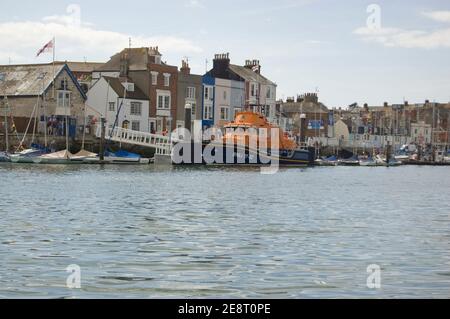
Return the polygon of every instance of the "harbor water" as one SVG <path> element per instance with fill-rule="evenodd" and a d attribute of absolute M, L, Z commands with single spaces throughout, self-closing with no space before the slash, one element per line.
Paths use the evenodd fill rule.
<path fill-rule="evenodd" d="M 179 168 L 147 166 L 60 166 L 0 164 L 0 298 L 338 298 L 450 298 L 450 167 L 415 167 L 409 166 L 394 168 L 332 167 L 297 169 L 282 169 L 276 175 L 264 175 L 256 168 Z M 80 288 L 68 288 L 68 265 L 79 265 Z M 374 288 L 367 285 L 369 264 L 380 266 L 379 286 Z"/>

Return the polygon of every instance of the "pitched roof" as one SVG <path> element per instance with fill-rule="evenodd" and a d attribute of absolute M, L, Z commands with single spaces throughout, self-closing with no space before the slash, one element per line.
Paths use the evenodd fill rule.
<path fill-rule="evenodd" d="M 310 102 L 304 101 L 300 102 L 288 102 L 281 104 L 282 111 L 286 113 L 297 113 L 301 111 L 305 113 L 315 113 L 328 114 L 329 112 L 328 108 L 323 104 L 319 102 L 319 103 Z"/>
<path fill-rule="evenodd" d="M 265 85 L 276 85 L 276 84 L 260 74 L 257 73 L 246 67 L 230 64 L 229 67 L 230 70 L 238 75 L 248 81 L 252 81 L 264 84 Z"/>
<path fill-rule="evenodd" d="M 104 63 L 100 62 L 85 62 L 67 61 L 61 62 L 63 61 L 57 61 L 54 63 L 59 64 L 67 64 L 71 71 L 75 72 L 90 73 L 94 71 L 97 68 L 101 67 Z"/>
<path fill-rule="evenodd" d="M 62 72 L 66 70 L 73 82 L 80 92 L 80 93 L 86 100 L 86 96 L 73 74 L 66 64 L 55 65 L 51 64 L 10 65 L 4 65 L 0 66 L 0 74 L 2 74 L 3 79 L 0 83 L 0 95 L 15 96 L 35 96 L 40 95 L 47 90 L 51 86 L 54 79 Z"/>
<path fill-rule="evenodd" d="M 112 56 L 109 61 L 100 66 L 98 66 L 94 71 L 119 71 L 120 69 L 121 59 L 122 55 L 127 54 L 129 63 L 129 71 L 138 71 L 147 70 L 147 66 L 149 62 L 149 57 L 153 55 L 161 55 L 157 49 L 158 48 L 148 48 L 144 47 L 142 48 L 135 48 L 125 49 L 118 53 Z"/>
<path fill-rule="evenodd" d="M 104 77 L 104 79 L 108 82 L 110 86 L 114 91 L 120 98 L 124 98 L 125 96 L 125 89 L 122 83 L 126 81 L 122 81 L 118 78 L 108 77 Z M 126 92 L 126 98 L 130 99 L 141 100 L 147 100 L 149 99 L 147 95 L 140 89 L 135 85 L 134 87 L 134 91 L 133 92 L 129 91 Z M 130 84 L 133 81 L 129 81 Z"/>

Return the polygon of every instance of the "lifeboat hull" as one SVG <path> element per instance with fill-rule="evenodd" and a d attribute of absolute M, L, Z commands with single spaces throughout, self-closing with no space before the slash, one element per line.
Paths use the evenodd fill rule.
<path fill-rule="evenodd" d="M 172 154 L 172 163 L 175 165 L 211 165 L 258 166 L 271 165 L 290 166 L 310 166 L 314 164 L 314 157 L 313 152 L 306 150 L 299 150 L 287 151 L 281 150 L 278 155 L 269 151 L 254 150 L 247 147 L 239 147 L 231 145 L 191 143 L 179 143 L 175 145 Z M 184 153 L 189 152 L 190 154 Z"/>

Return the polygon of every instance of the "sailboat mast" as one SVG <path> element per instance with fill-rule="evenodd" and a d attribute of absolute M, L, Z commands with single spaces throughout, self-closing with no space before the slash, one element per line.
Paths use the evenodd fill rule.
<path fill-rule="evenodd" d="M 68 111 L 70 111 L 70 105 L 69 105 L 68 105 L 66 110 L 65 111 L 66 133 L 66 150 L 69 150 L 69 126 L 68 119 L 69 121 L 68 115 Z M 66 109 L 66 98 L 67 80 L 65 76 L 64 81 L 64 85 L 63 104 Z M 70 104 L 70 99 L 68 103 L 69 104 Z"/>
<path fill-rule="evenodd" d="M 42 92 L 41 94 L 43 111 L 44 129 L 44 145 L 46 149 L 48 145 L 47 136 L 47 121 L 45 101 L 45 81 L 44 83 L 46 73 L 42 74 Z"/>
<path fill-rule="evenodd" d="M 5 126 L 5 144 L 6 152 L 10 151 L 9 150 L 9 143 L 8 126 L 7 109 L 7 98 L 5 95 L 4 99 L 5 123 L 4 128 Z"/>

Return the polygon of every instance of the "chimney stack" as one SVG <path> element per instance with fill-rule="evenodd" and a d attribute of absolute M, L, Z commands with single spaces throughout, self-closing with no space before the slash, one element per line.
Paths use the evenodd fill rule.
<path fill-rule="evenodd" d="M 181 73 L 185 75 L 190 75 L 190 68 L 188 62 L 184 60 L 182 60 L 182 66 L 180 70 Z"/>
<path fill-rule="evenodd" d="M 262 73 L 261 72 L 261 68 L 260 61 L 255 59 L 253 60 L 246 60 L 245 63 L 245 67 L 249 69 L 258 74 Z"/>
<path fill-rule="evenodd" d="M 213 62 L 213 73 L 212 75 L 216 77 L 221 77 L 226 75 L 228 68 L 230 64 L 230 60 L 229 53 L 223 53 L 221 54 L 215 54 L 215 56 Z"/>

